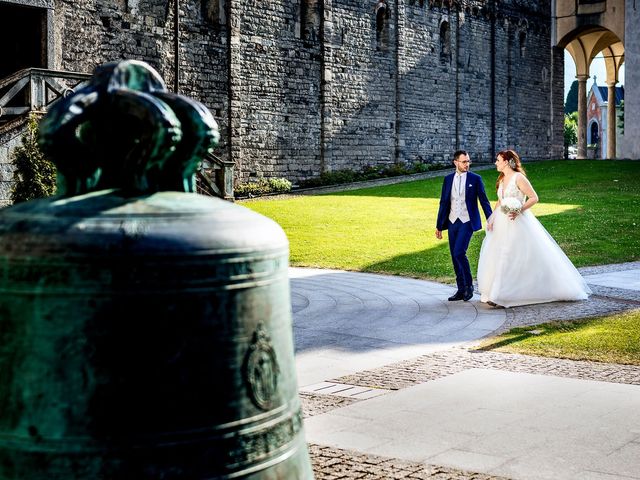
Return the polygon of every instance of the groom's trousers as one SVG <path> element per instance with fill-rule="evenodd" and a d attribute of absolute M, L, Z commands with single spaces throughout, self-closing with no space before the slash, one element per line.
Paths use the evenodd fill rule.
<path fill-rule="evenodd" d="M 464 223 L 458 219 L 448 227 L 449 233 L 449 244 L 452 260 L 456 276 L 456 281 L 459 292 L 464 292 L 465 290 L 473 287 L 473 281 L 469 262 L 466 254 L 473 232 L 473 228 L 470 220 Z"/>

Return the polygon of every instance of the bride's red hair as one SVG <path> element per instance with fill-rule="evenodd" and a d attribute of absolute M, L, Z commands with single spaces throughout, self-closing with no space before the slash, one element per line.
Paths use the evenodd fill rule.
<path fill-rule="evenodd" d="M 497 153 L 496 158 L 500 156 L 509 163 L 510 166 L 514 171 L 519 172 L 526 176 L 525 170 L 521 163 L 520 157 L 518 155 L 514 150 L 505 150 Z M 504 172 L 500 172 L 496 184 L 496 190 L 498 190 L 500 182 L 501 182 L 504 176 Z"/>

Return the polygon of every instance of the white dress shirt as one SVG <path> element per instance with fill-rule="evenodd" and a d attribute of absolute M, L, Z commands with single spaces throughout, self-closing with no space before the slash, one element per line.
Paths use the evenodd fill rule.
<path fill-rule="evenodd" d="M 465 201 L 465 197 L 467 173 L 460 173 L 456 172 L 453 179 L 451 195 L 451 207 L 449 217 L 450 223 L 454 223 L 458 218 L 463 223 L 470 221 L 469 213 L 468 212 Z"/>

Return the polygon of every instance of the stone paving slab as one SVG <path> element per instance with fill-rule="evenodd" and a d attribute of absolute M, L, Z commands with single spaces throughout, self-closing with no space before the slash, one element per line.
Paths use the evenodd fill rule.
<path fill-rule="evenodd" d="M 625 271 L 596 274 L 589 275 L 585 277 L 589 284 L 598 285 L 609 287 L 620 288 L 628 290 L 640 290 L 640 268 L 636 269 L 630 269 Z"/>
<path fill-rule="evenodd" d="M 321 383 L 306 386 L 299 389 L 300 393 L 308 393 L 314 395 L 332 395 L 340 397 L 345 397 L 352 398 L 356 400 L 364 400 L 388 393 L 391 391 L 382 389 L 369 387 L 363 387 L 333 382 L 319 382 Z"/>
<path fill-rule="evenodd" d="M 602 473 L 640 479 L 640 386 L 629 385 L 482 369 L 471 369 L 390 394 L 357 403 L 305 420 L 306 438 L 313 443 L 415 462 L 442 465 L 464 470 L 480 471 L 488 474 L 523 479 L 578 479 L 587 474 Z"/>
<path fill-rule="evenodd" d="M 359 372 L 355 375 L 343 377 L 339 380 L 355 384 L 400 389 L 457 373 L 473 368 L 486 368 L 590 380 L 640 385 L 640 366 L 621 365 L 538 357 L 497 352 L 471 351 L 464 348 L 458 348 L 439 352 L 369 371 Z M 305 417 L 322 414 L 344 406 L 354 404 L 356 400 L 325 395 L 319 396 L 308 394 L 301 394 Z M 433 467 L 447 473 L 443 476 L 425 477 L 461 479 L 484 478 L 468 472 L 444 467 Z M 600 479 L 632 480 L 632 477 L 605 474 L 601 472 L 584 471 L 581 480 Z M 354 460 L 349 460 L 349 452 L 342 452 L 343 467 L 350 471 L 354 467 Z M 521 439 L 516 445 L 526 448 L 531 444 Z M 382 475 L 368 477 L 381 479 L 392 478 Z M 334 478 L 321 476 L 316 471 L 316 478 Z M 319 455 L 319 450 L 312 450 L 312 455 Z M 483 442 L 491 442 L 490 438 L 484 437 Z M 467 418 L 469 426 L 472 418 Z M 538 461 L 546 461 L 542 457 Z M 401 443 L 398 448 L 403 448 Z"/>

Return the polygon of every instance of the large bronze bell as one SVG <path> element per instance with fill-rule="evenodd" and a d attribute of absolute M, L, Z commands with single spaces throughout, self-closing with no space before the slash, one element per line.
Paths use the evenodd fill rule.
<path fill-rule="evenodd" d="M 58 103 L 41 124 L 42 147 L 57 165 L 64 195 L 20 204 L 0 211 L 0 479 L 42 480 L 61 479 L 312 479 L 312 474 L 303 432 L 295 375 L 287 268 L 288 242 L 277 224 L 240 206 L 191 193 L 194 164 L 216 142 L 217 126 L 205 108 L 190 100 L 166 93 L 161 79 L 145 64 L 130 61 L 101 67 L 89 86 Z"/>

